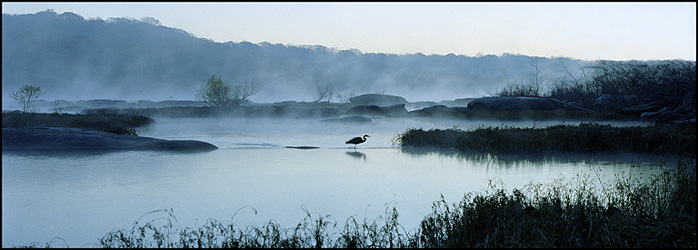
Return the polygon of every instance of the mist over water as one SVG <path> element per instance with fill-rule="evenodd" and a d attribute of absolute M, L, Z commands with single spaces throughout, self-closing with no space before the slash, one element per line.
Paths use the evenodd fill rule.
<path fill-rule="evenodd" d="M 116 99 L 130 101 L 194 100 L 196 91 L 213 75 L 219 75 L 225 82 L 252 81 L 260 84 L 259 93 L 250 97 L 250 101 L 258 103 L 271 103 L 291 100 L 300 101 L 314 101 L 317 86 L 333 86 L 335 94 L 346 96 L 374 93 L 399 95 L 411 102 L 451 100 L 489 95 L 512 81 L 530 81 L 538 69 L 547 80 L 571 79 L 563 64 L 575 77 L 581 74 L 580 68 L 593 62 L 564 58 L 548 58 L 509 54 L 480 56 L 444 55 L 364 53 L 354 50 L 340 50 L 319 45 L 303 46 L 262 43 L 237 42 L 217 43 L 207 39 L 195 37 L 183 30 L 163 26 L 152 20 L 138 20 L 126 18 L 86 19 L 75 13 L 59 13 L 44 11 L 35 14 L 17 15 L 2 14 L 2 92 L 9 93 L 16 91 L 24 84 L 33 84 L 41 87 L 45 94 L 40 99 L 73 101 L 96 99 Z M 341 101 L 333 95 L 335 102 Z"/>
<path fill-rule="evenodd" d="M 396 207 L 400 215 L 399 222 L 408 230 L 414 229 L 431 210 L 431 204 L 443 195 L 448 202 L 459 202 L 465 193 L 483 191 L 492 179 L 501 180 L 508 190 L 533 182 L 549 182 L 559 177 L 574 178 L 581 173 L 600 174 L 600 179 L 610 180 L 617 174 L 649 174 L 657 171 L 657 165 L 676 163 L 672 159 L 623 154 L 483 155 L 462 153 L 447 149 L 401 148 L 394 139 L 409 128 L 438 129 L 456 128 L 467 130 L 490 126 L 543 127 L 559 124 L 578 124 L 582 121 L 489 121 L 454 119 L 372 117 L 369 123 L 336 123 L 307 118 L 244 117 L 174 118 L 155 116 L 155 124 L 138 129 L 139 135 L 164 139 L 199 140 L 217 145 L 218 150 L 200 153 L 133 151 L 84 151 L 2 152 L 2 243 L 4 247 L 50 242 L 55 235 L 64 238 L 70 247 L 94 243 L 107 232 L 117 229 L 130 229 L 132 222 L 150 211 L 173 208 L 181 228 L 201 226 L 207 219 L 228 220 L 242 226 L 262 224 L 273 219 L 289 229 L 304 219 L 307 212 L 333 216 L 341 228 L 348 217 L 372 220 L 384 214 L 386 207 Z M 410 102 L 451 100 L 489 95 L 512 81 L 529 81 L 538 68 L 551 81 L 569 76 L 561 66 L 565 64 L 574 76 L 580 73 L 577 69 L 592 63 L 568 58 L 544 58 L 510 54 L 472 57 L 457 55 L 397 55 L 338 50 L 321 46 L 296 46 L 279 44 L 238 42 L 219 43 L 194 37 L 184 31 L 132 19 L 86 20 L 76 14 L 46 12 L 29 15 L 2 15 L 2 54 L 3 110 L 20 109 L 8 96 L 25 84 L 36 84 L 43 89 L 41 112 L 50 112 L 54 100 L 118 99 L 129 101 L 193 100 L 196 92 L 213 73 L 228 82 L 253 80 L 260 83 L 260 91 L 249 100 L 260 105 L 284 101 L 314 101 L 317 86 L 330 85 L 343 97 L 372 93 L 398 95 Z M 345 143 L 348 139 L 369 134 L 367 141 L 355 147 Z M 646 126 L 645 122 L 598 122 L 622 126 Z M 332 103 L 346 102 L 335 96 Z"/>
<path fill-rule="evenodd" d="M 395 136 L 409 128 L 476 128 L 480 126 L 500 126 L 502 122 L 465 121 L 461 120 L 384 118 L 357 125 L 321 122 L 316 119 L 269 118 L 176 118 L 156 117 L 156 123 L 140 130 L 140 135 L 169 139 L 193 139 L 213 143 L 221 149 L 203 153 L 185 153 L 134 151 L 16 153 L 3 151 L 2 194 L 3 246 L 24 245 L 34 242 L 49 242 L 55 235 L 63 238 L 72 248 L 95 242 L 110 230 L 131 228 L 133 221 L 153 210 L 173 208 L 179 227 L 199 227 L 208 219 L 233 222 L 242 227 L 249 225 L 260 226 L 272 219 L 285 228 L 294 227 L 305 218 L 307 211 L 317 215 L 331 215 L 340 230 L 348 218 L 373 220 L 385 214 L 385 209 L 395 207 L 399 213 L 398 222 L 408 230 L 414 229 L 431 210 L 431 204 L 443 195 L 447 202 L 459 202 L 465 193 L 485 191 L 490 179 L 501 181 L 509 191 L 534 181 L 549 182 L 560 177 L 572 178 L 581 173 L 593 174 L 593 167 L 607 181 L 615 175 L 629 172 L 640 175 L 652 173 L 662 161 L 671 164 L 670 160 L 632 155 L 580 155 L 570 154 L 542 156 L 470 155 L 448 150 L 402 148 L 392 143 Z M 505 124 L 520 127 L 543 126 L 562 123 L 524 121 Z M 357 145 L 356 150 L 343 142 L 364 134 L 371 135 L 365 143 Z M 312 146 L 310 150 L 287 146 Z M 623 127 L 632 123 L 617 123 Z"/>

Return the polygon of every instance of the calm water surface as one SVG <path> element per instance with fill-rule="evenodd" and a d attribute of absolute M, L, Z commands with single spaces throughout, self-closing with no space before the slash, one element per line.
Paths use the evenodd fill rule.
<path fill-rule="evenodd" d="M 130 229 L 135 220 L 152 210 L 173 208 L 179 227 L 199 227 L 209 219 L 232 222 L 243 227 L 248 225 L 259 226 L 273 219 L 285 228 L 294 227 L 306 217 L 306 211 L 316 214 L 333 216 L 340 230 L 348 217 L 372 220 L 384 215 L 386 208 L 395 207 L 399 214 L 398 222 L 409 231 L 417 227 L 420 220 L 431 212 L 431 205 L 443 195 L 448 203 L 457 203 L 468 192 L 484 192 L 490 180 L 501 180 L 508 192 L 532 182 L 550 182 L 558 177 L 574 178 L 578 175 L 599 173 L 602 179 L 610 181 L 617 174 L 647 175 L 656 171 L 658 165 L 675 166 L 675 160 L 633 155 L 579 155 L 573 154 L 549 156 L 538 155 L 516 156 L 466 155 L 447 150 L 442 151 L 400 147 L 392 143 L 396 135 L 410 128 L 452 128 L 471 129 L 484 125 L 500 126 L 502 122 L 435 120 L 377 119 L 369 124 L 351 125 L 320 122 L 309 119 L 184 119 L 158 118 L 155 125 L 142 129 L 140 135 L 169 139 L 191 139 L 207 141 L 221 148 L 212 152 L 188 153 L 126 151 L 108 152 L 2 152 L 2 247 L 27 245 L 33 242 L 45 244 L 55 236 L 62 237 L 70 247 L 92 246 L 108 232 L 117 229 Z M 579 122 L 531 122 L 506 122 L 507 126 L 540 127 L 561 123 L 575 124 Z M 364 134 L 372 135 L 368 141 L 355 149 L 343 143 L 348 139 Z M 294 149 L 286 146 L 315 146 L 317 149 Z M 633 123 L 616 123 L 621 126 L 647 124 Z"/>

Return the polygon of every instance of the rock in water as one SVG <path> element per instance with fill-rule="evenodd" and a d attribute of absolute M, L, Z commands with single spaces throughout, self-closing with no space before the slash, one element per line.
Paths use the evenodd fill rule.
<path fill-rule="evenodd" d="M 100 131 L 86 129 L 57 127 L 44 128 L 2 128 L 2 149 L 5 150 L 156 150 L 179 151 L 206 151 L 218 149 L 215 145 L 201 141 L 189 140 L 167 140 L 148 137 L 116 134 Z"/>
<path fill-rule="evenodd" d="M 406 104 L 408 103 L 405 98 L 398 96 L 391 95 L 373 94 L 365 94 L 363 95 L 357 96 L 349 98 L 349 100 L 352 104 L 367 105 L 373 105 L 384 106 L 400 104 Z"/>

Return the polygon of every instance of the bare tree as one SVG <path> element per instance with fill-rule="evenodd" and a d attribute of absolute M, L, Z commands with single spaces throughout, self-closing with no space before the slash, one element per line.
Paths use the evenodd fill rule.
<path fill-rule="evenodd" d="M 340 103 L 348 103 L 350 98 L 355 96 L 355 91 L 354 93 L 353 91 L 346 94 L 342 94 L 340 93 L 336 94 L 336 98 L 338 99 Z"/>
<path fill-rule="evenodd" d="M 533 91 L 532 96 L 538 97 L 542 95 L 542 88 L 544 83 L 547 79 L 540 74 L 542 70 L 538 63 L 538 59 L 536 59 L 536 61 L 530 64 L 534 67 L 533 79 L 531 83 L 529 83 L 529 87 L 530 85 L 532 90 Z"/>
<path fill-rule="evenodd" d="M 259 92 L 259 83 L 253 80 L 249 81 L 244 81 L 239 82 L 233 86 L 233 104 L 238 105 L 247 102 L 249 97 Z"/>
<path fill-rule="evenodd" d="M 32 112 L 33 110 L 32 105 L 34 100 L 38 98 L 39 96 L 43 94 L 39 86 L 29 85 L 24 85 L 16 93 L 11 93 L 11 97 L 21 106 L 23 112 Z"/>
<path fill-rule="evenodd" d="M 320 85 L 316 86 L 316 94 L 314 102 L 319 102 L 325 99 L 328 101 L 326 102 L 331 102 L 331 100 L 334 94 L 335 88 L 334 90 L 334 85 L 328 84 L 324 84 L 326 85 Z"/>

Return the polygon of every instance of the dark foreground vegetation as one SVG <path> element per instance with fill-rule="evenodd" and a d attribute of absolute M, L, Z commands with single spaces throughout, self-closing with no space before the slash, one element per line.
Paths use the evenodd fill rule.
<path fill-rule="evenodd" d="M 601 61 L 590 66 L 579 68 L 583 72 L 582 77 L 569 74 L 570 78 L 566 80 L 561 79 L 549 84 L 536 73 L 535 78 L 527 82 L 514 82 L 502 89 L 497 95 L 501 97 L 541 97 L 554 98 L 596 111 L 634 115 L 638 115 L 643 118 L 650 118 L 660 123 L 678 121 L 695 123 L 696 115 L 696 61 L 666 60 L 664 61 Z M 570 73 L 568 68 L 562 64 L 563 68 Z"/>
<path fill-rule="evenodd" d="M 666 126 L 648 126 L 618 127 L 593 123 L 581 123 L 577 125 L 556 125 L 543 128 L 483 127 L 468 131 L 457 129 L 410 129 L 403 133 L 398 135 L 397 142 L 404 146 L 447 148 L 453 148 L 463 152 L 520 153 L 577 152 L 624 152 L 654 154 L 672 154 L 695 158 L 696 152 L 696 123 L 690 124 Z"/>
<path fill-rule="evenodd" d="M 191 247 L 233 247 L 237 248 L 258 247 L 270 248 L 353 247 L 379 248 L 396 247 L 422 248 L 427 247 L 552 247 L 575 248 L 604 247 L 645 247 L 696 248 L 696 167 L 695 160 L 679 161 L 676 167 L 666 168 L 651 177 L 616 176 L 615 183 L 603 183 L 598 176 L 578 175 L 576 180 L 559 179 L 547 184 L 533 183 L 509 192 L 492 179 L 488 188 L 484 193 L 469 192 L 459 203 L 448 204 L 443 197 L 432 205 L 432 212 L 421 221 L 419 227 L 408 231 L 398 221 L 398 211 L 386 205 L 385 215 L 372 220 L 358 221 L 351 216 L 338 226 L 338 221 L 331 216 L 307 212 L 307 217 L 293 228 L 284 228 L 273 220 L 261 226 L 240 227 L 231 221 L 208 220 L 204 225 L 194 228 L 177 226 L 173 208 L 153 211 L 136 220 L 131 228 L 111 231 L 99 239 L 98 247 L 123 248 L 164 247 L 186 248 Z M 60 238 L 54 238 L 46 247 L 60 245 Z M 35 242 L 29 247 L 44 247 Z"/>
<path fill-rule="evenodd" d="M 2 128 L 9 128 L 51 127 L 60 127 L 83 128 L 91 129 L 118 134 L 137 135 L 136 128 L 154 123 L 154 119 L 147 114 L 131 112 L 121 112 L 115 109 L 93 109 L 83 111 L 82 114 L 54 113 L 47 113 L 11 112 L 3 112 L 2 117 Z"/>

